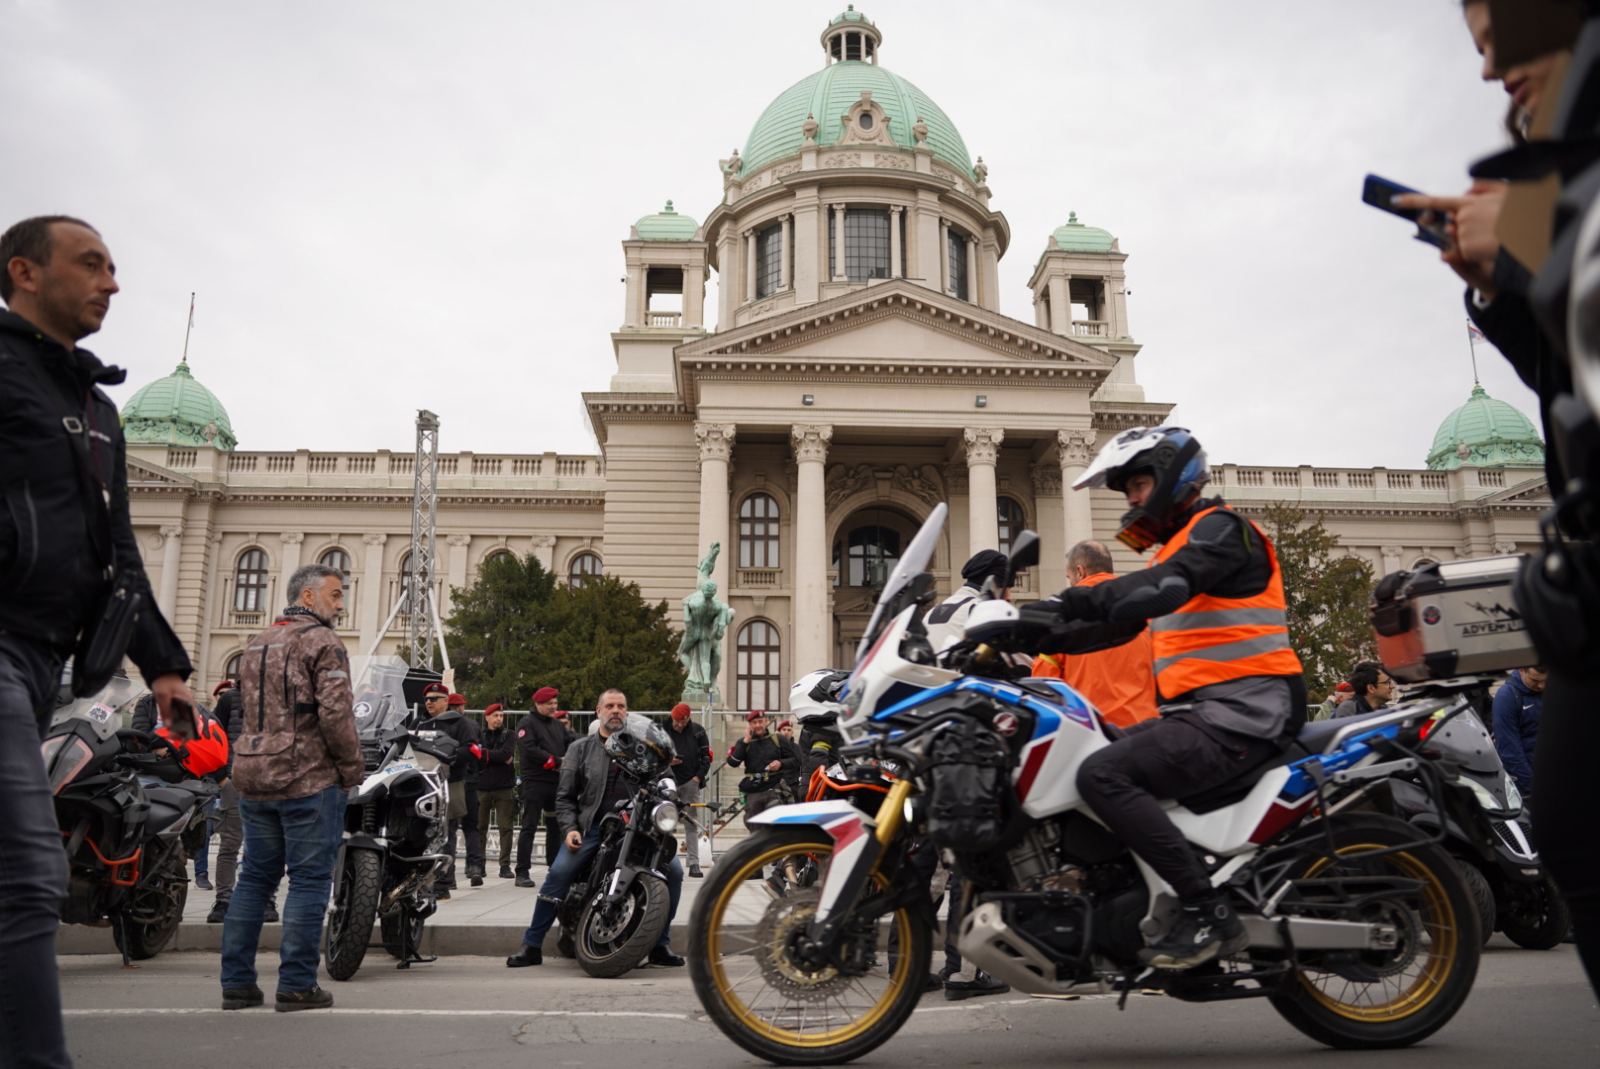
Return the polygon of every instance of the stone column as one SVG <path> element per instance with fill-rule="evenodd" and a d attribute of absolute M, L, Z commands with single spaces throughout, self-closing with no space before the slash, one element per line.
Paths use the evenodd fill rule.
<path fill-rule="evenodd" d="M 163 525 L 159 530 L 163 538 L 162 569 L 158 599 L 158 605 L 164 617 L 171 623 L 175 618 L 183 528 L 181 524 Z"/>
<path fill-rule="evenodd" d="M 699 450 L 700 490 L 696 562 L 708 552 L 712 543 L 720 543 L 722 548 L 712 576 L 718 585 L 720 594 L 725 600 L 729 588 L 728 577 L 729 562 L 737 550 L 730 542 L 730 501 L 729 472 L 732 447 L 736 436 L 736 424 L 695 423 L 695 435 Z"/>
<path fill-rule="evenodd" d="M 637 265 L 629 265 L 626 273 L 625 310 L 624 327 L 641 327 L 646 324 L 642 312 L 646 302 L 645 293 L 645 268 Z"/>
<path fill-rule="evenodd" d="M 827 248 L 821 243 L 820 232 L 825 225 L 825 218 L 819 214 L 819 201 L 815 189 L 797 192 L 794 205 L 793 226 L 793 283 L 797 305 L 816 302 L 819 295 L 819 281 L 823 276 Z"/>
<path fill-rule="evenodd" d="M 1032 589 L 1041 594 L 1053 593 L 1065 585 L 1065 556 L 1068 548 L 1064 543 L 1065 520 L 1061 466 L 1052 460 L 1045 460 L 1031 466 L 1030 473 L 1034 496 L 1036 530 L 1040 538 L 1040 561 Z"/>
<path fill-rule="evenodd" d="M 834 267 L 830 278 L 835 281 L 847 281 L 845 229 L 846 205 L 835 203 L 832 207 L 834 214 Z"/>
<path fill-rule="evenodd" d="M 969 555 L 985 549 L 997 549 L 999 541 L 997 506 L 996 465 L 1004 431 L 998 428 L 965 428 L 962 441 L 968 466 L 969 486 Z M 959 562 L 952 562 L 953 566 L 959 568 Z"/>
<path fill-rule="evenodd" d="M 975 239 L 969 238 L 965 243 L 968 292 L 967 299 L 974 304 L 981 304 L 980 297 L 982 290 L 982 280 L 979 273 L 977 243 Z"/>
<path fill-rule="evenodd" d="M 795 562 L 791 675 L 797 676 L 832 664 L 831 629 L 828 613 L 827 558 L 828 553 L 824 470 L 833 428 L 826 425 L 794 425 L 790 430 L 797 468 L 797 487 L 794 530 Z"/>
<path fill-rule="evenodd" d="M 757 295 L 756 237 L 753 230 L 745 230 L 743 234 L 743 240 L 745 263 L 745 269 L 744 274 L 745 284 L 744 301 L 753 301 Z"/>
<path fill-rule="evenodd" d="M 939 292 L 947 294 L 951 293 L 950 279 L 950 269 L 948 261 L 949 241 L 949 222 L 941 216 L 939 220 L 938 249 L 939 275 L 937 288 Z"/>
<path fill-rule="evenodd" d="M 447 579 L 438 608 L 441 622 L 449 618 L 453 604 L 453 589 L 467 587 L 467 559 L 471 536 L 464 534 L 449 535 L 446 541 L 449 548 L 447 567 Z"/>
<path fill-rule="evenodd" d="M 1067 335 L 1071 333 L 1071 313 L 1069 280 L 1061 276 L 1051 277 L 1048 283 L 1050 331 L 1059 335 Z"/>
<path fill-rule="evenodd" d="M 719 230 L 718 247 L 719 305 L 717 330 L 727 330 L 733 326 L 733 309 L 738 305 L 737 292 L 739 287 L 735 253 L 736 239 L 732 227 L 724 226 Z"/>
<path fill-rule="evenodd" d="M 700 327 L 704 325 L 705 269 L 703 265 L 697 264 L 683 268 L 683 327 Z"/>
<path fill-rule="evenodd" d="M 902 278 L 902 224 L 904 209 L 900 206 L 890 206 L 891 240 L 890 252 L 891 260 L 891 278 Z"/>
<path fill-rule="evenodd" d="M 779 290 L 784 291 L 789 290 L 792 285 L 791 274 L 793 216 L 786 214 L 781 219 L 781 244 Z"/>
<path fill-rule="evenodd" d="M 277 608 L 288 604 L 288 593 L 290 577 L 301 565 L 300 557 L 304 534 L 300 532 L 284 532 L 279 535 L 283 545 L 280 578 L 275 603 L 267 606 L 269 620 Z"/>
<path fill-rule="evenodd" d="M 378 630 L 384 622 L 382 597 L 383 583 L 384 549 L 388 537 L 381 533 L 368 533 L 362 537 L 366 547 L 362 578 L 362 594 L 358 618 L 355 622 L 359 629 L 361 653 L 365 654 L 380 637 Z"/>
<path fill-rule="evenodd" d="M 1095 440 L 1095 432 L 1084 427 L 1059 430 L 1057 436 L 1061 468 L 1065 509 L 1064 525 L 1067 553 L 1079 542 L 1093 537 L 1091 490 L 1072 490 L 1073 483 L 1080 477 L 1092 458 L 1092 451 Z"/>

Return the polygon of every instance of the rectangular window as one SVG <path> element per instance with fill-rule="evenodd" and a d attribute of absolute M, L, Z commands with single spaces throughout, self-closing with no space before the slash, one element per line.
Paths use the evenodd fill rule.
<path fill-rule="evenodd" d="M 890 240 L 890 213 L 881 209 L 851 209 L 845 212 L 845 274 L 850 282 L 863 282 L 870 279 L 891 277 Z M 829 278 L 837 275 L 836 213 L 829 212 Z"/>
<path fill-rule="evenodd" d="M 968 260 L 967 256 L 968 238 L 953 227 L 948 229 L 947 253 L 948 267 L 947 288 L 955 296 L 964 300 L 969 299 L 968 278 Z"/>
<path fill-rule="evenodd" d="M 774 224 L 758 232 L 756 236 L 756 297 L 765 297 L 778 292 L 781 283 L 782 245 L 782 224 Z"/>

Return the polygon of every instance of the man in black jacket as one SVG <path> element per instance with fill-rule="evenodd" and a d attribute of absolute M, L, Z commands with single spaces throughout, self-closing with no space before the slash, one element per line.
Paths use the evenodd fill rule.
<path fill-rule="evenodd" d="M 728 767 L 745 766 L 748 774 L 739 782 L 739 789 L 746 797 L 745 825 L 748 829 L 750 818 L 769 808 L 785 803 L 785 783 L 798 773 L 800 762 L 798 751 L 784 748 L 769 732 L 765 711 L 756 710 L 748 713 L 746 730 L 743 737 L 734 744 L 727 760 Z"/>
<path fill-rule="evenodd" d="M 499 831 L 499 878 L 512 879 L 511 859 L 512 837 L 516 811 L 515 766 L 515 735 L 505 722 L 503 707 L 500 703 L 492 703 L 484 708 L 483 756 L 478 778 L 479 823 L 478 828 L 480 841 L 487 846 L 492 815 Z"/>
<path fill-rule="evenodd" d="M 517 748 L 521 782 L 522 819 L 518 840 L 515 880 L 518 887 L 535 887 L 530 875 L 533 838 L 542 819 L 545 826 L 545 859 L 547 866 L 554 863 L 559 851 L 561 835 L 555 811 L 556 792 L 560 777 L 560 765 L 571 737 L 566 726 L 557 716 L 559 690 L 545 685 L 532 694 L 533 711 L 522 719 L 517 731 Z"/>
<path fill-rule="evenodd" d="M 677 785 L 678 799 L 687 827 L 684 837 L 689 877 L 698 878 L 703 876 L 699 861 L 701 822 L 697 805 L 701 798 L 701 791 L 710 766 L 711 751 L 705 729 L 692 721 L 692 708 L 686 703 L 679 702 L 670 712 L 669 731 L 676 755 L 672 764 L 672 775 Z"/>
<path fill-rule="evenodd" d="M 423 691 L 424 711 L 429 718 L 422 727 L 447 735 L 456 742 L 457 748 L 447 773 L 448 780 L 447 837 L 445 852 L 451 859 L 447 871 L 435 882 L 435 897 L 440 900 L 449 899 L 451 889 L 456 887 L 455 861 L 457 854 L 456 833 L 461 827 L 467 811 L 466 783 L 469 765 L 477 764 L 473 749 L 479 745 L 479 733 L 477 725 L 449 707 L 450 690 L 443 683 L 434 682 L 426 685 Z M 478 876 L 475 885 L 481 885 L 482 878 Z"/>
<path fill-rule="evenodd" d="M 124 442 L 116 407 L 99 387 L 123 382 L 125 375 L 76 345 L 99 329 L 118 288 L 113 261 L 98 232 L 80 220 L 54 215 L 23 220 L 0 235 L 0 297 L 10 310 L 0 314 L 0 586 L 0 859 L 0 947 L 0 1032 L 7 1036 L 7 1064 L 70 1066 L 62 1031 L 55 945 L 60 899 L 67 884 L 66 860 L 38 747 L 44 716 L 56 695 L 63 662 L 97 616 L 118 572 L 145 601 L 127 648 L 166 716 L 174 699 L 193 702 L 185 682 L 191 669 L 188 657 L 154 602 L 129 517 Z"/>

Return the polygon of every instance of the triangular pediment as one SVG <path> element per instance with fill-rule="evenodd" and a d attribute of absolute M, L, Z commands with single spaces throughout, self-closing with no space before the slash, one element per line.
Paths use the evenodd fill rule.
<path fill-rule="evenodd" d="M 1483 500 L 1488 504 L 1537 502 L 1546 503 L 1551 501 L 1547 480 L 1542 476 L 1537 476 L 1516 483 L 1504 490 L 1498 491 Z"/>
<path fill-rule="evenodd" d="M 701 368 L 778 359 L 785 363 L 820 363 L 837 366 L 847 365 L 869 374 L 874 367 L 904 369 L 920 366 L 977 372 L 1066 374 L 1074 378 L 1100 380 L 1116 366 L 1116 358 L 1096 348 L 902 280 L 894 280 L 826 301 L 779 313 L 756 322 L 689 342 L 676 349 L 680 378 Z"/>
<path fill-rule="evenodd" d="M 195 480 L 175 473 L 146 461 L 130 456 L 126 462 L 128 483 L 132 486 L 154 487 L 191 488 L 197 486 Z"/>

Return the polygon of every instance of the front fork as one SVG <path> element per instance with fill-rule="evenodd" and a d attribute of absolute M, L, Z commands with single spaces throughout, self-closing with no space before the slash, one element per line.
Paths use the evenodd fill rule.
<path fill-rule="evenodd" d="M 807 934 L 814 944 L 825 946 L 832 943 L 849 914 L 847 907 L 860 899 L 903 825 L 906 804 L 913 791 L 911 779 L 903 778 L 895 781 L 889 788 L 874 817 L 860 822 L 871 833 L 845 841 L 841 846 L 837 835 L 835 854 L 823 882 L 820 899 L 816 912 L 809 924 Z"/>

